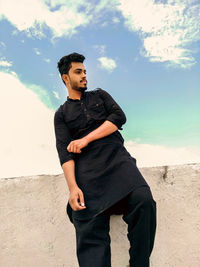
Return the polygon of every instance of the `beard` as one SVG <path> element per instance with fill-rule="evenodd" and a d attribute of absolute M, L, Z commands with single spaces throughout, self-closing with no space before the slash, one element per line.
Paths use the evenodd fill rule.
<path fill-rule="evenodd" d="M 79 83 L 75 82 L 71 84 L 72 89 L 80 92 L 85 92 L 83 91 L 87 90 L 87 86 L 82 86 L 84 87 L 78 86 L 78 84 Z"/>
<path fill-rule="evenodd" d="M 80 92 L 84 92 L 86 89 L 87 91 L 87 87 L 72 87 L 72 89 Z"/>
<path fill-rule="evenodd" d="M 87 91 L 87 86 L 80 86 L 78 82 L 73 82 L 70 78 L 71 86 L 72 89 L 83 93 L 86 89 Z"/>

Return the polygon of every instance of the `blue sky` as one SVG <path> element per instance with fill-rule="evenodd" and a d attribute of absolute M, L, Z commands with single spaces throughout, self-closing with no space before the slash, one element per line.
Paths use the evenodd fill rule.
<path fill-rule="evenodd" d="M 78 52 L 84 54 L 86 58 L 84 63 L 87 69 L 88 90 L 100 87 L 108 91 L 116 100 L 126 113 L 127 121 L 122 133 L 130 151 L 138 157 L 140 164 L 146 166 L 151 165 L 147 158 L 143 158 L 149 146 L 152 153 L 156 148 L 160 148 L 155 155 L 154 165 L 164 163 L 168 164 L 192 161 L 200 161 L 200 62 L 199 58 L 200 54 L 199 46 L 200 42 L 200 1 L 173 0 L 165 1 L 139 0 L 101 0 L 91 1 L 79 0 L 75 1 L 59 0 L 23 0 L 19 2 L 8 0 L 2 0 L 0 11 L 0 66 L 2 87 L 1 92 L 2 111 L 5 112 L 5 103 L 13 102 L 13 106 L 8 110 L 12 114 L 13 110 L 19 111 L 18 122 L 31 121 L 24 117 L 26 112 L 18 110 L 19 106 L 29 105 L 31 112 L 32 122 L 29 127 L 35 141 L 35 132 L 40 125 L 46 125 L 46 130 L 52 122 L 52 117 L 57 107 L 67 99 L 67 91 L 59 76 L 57 68 L 57 62 L 62 56 L 72 52 Z M 15 150 L 8 139 L 5 146 L 5 140 L 11 130 L 18 133 L 21 153 L 21 163 L 25 154 L 24 135 L 24 128 L 26 124 L 22 123 L 20 128 L 13 128 L 4 119 L 4 146 L 3 159 L 7 155 L 7 165 Z M 38 140 L 32 148 L 36 153 L 41 154 L 51 148 L 52 153 L 48 156 L 54 163 L 55 159 L 54 141 L 53 136 L 43 130 L 44 140 L 38 134 Z M 36 113 L 32 101 L 35 96 L 41 113 L 49 112 L 46 119 L 39 113 L 35 119 Z M 177 155 L 181 150 L 182 160 L 173 158 L 172 154 L 160 152 L 164 150 Z M 168 161 L 159 162 L 158 158 L 168 156 Z M 37 167 L 38 172 L 53 171 L 49 169 L 41 169 Z M 11 86 L 15 88 L 16 95 L 14 100 Z M 30 164 L 31 173 L 38 173 Z M 59 169 L 57 158 L 55 171 Z M 23 89 L 23 95 L 18 98 Z M 39 123 L 34 126 L 33 121 Z M 5 171 L 3 175 L 9 174 Z M 33 158 L 31 162 L 37 160 Z"/>

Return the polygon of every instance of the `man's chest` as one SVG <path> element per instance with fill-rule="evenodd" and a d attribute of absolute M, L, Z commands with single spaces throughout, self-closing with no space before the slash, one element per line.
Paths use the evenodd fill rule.
<path fill-rule="evenodd" d="M 105 120 L 107 116 L 107 113 L 104 105 L 104 101 L 99 97 L 96 95 L 91 95 L 87 94 L 83 99 L 76 101 L 68 101 L 64 104 L 63 109 L 64 119 L 66 123 L 70 129 L 77 128 L 83 128 L 87 126 L 87 124 L 89 124 L 95 121 Z"/>

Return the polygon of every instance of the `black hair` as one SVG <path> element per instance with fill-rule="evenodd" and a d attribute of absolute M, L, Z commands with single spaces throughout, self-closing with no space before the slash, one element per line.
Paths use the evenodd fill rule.
<path fill-rule="evenodd" d="M 57 64 L 57 66 L 59 70 L 61 76 L 61 78 L 63 74 L 68 74 L 69 71 L 71 67 L 71 63 L 74 62 L 78 62 L 83 63 L 83 62 L 85 59 L 86 58 L 82 55 L 75 52 L 73 53 L 72 53 L 68 55 L 62 57 Z M 64 85 L 65 83 L 63 79 Z"/>

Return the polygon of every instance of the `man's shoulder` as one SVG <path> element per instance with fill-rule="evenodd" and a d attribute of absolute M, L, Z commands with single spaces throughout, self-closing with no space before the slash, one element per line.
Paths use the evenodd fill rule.
<path fill-rule="evenodd" d="M 63 106 L 63 104 L 58 107 L 57 108 L 55 111 L 55 113 L 57 113 L 62 112 Z"/>
<path fill-rule="evenodd" d="M 56 119 L 60 117 L 61 115 L 62 117 L 63 108 L 63 104 L 61 105 L 55 110 L 54 115 L 54 119 Z"/>
<path fill-rule="evenodd" d="M 86 94 L 91 96 L 96 95 L 100 95 L 104 92 L 106 92 L 106 91 L 99 87 L 97 88 L 96 88 L 92 90 L 86 92 Z"/>
<path fill-rule="evenodd" d="M 97 94 L 101 89 L 102 91 L 102 89 L 98 87 L 99 88 L 96 88 L 92 90 L 85 92 L 88 94 Z"/>

